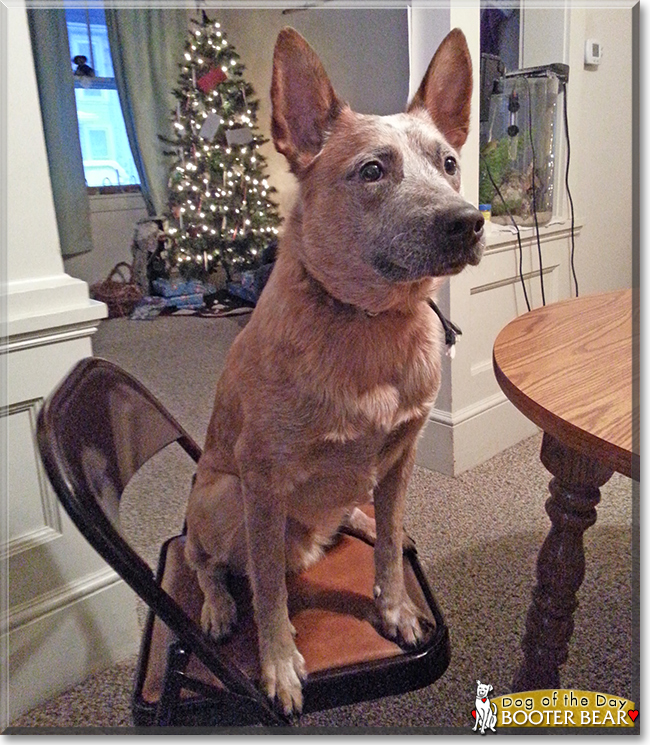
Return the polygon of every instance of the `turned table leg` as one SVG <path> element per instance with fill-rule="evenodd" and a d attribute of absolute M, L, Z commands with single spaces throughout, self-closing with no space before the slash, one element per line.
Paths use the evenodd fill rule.
<path fill-rule="evenodd" d="M 573 614 L 578 604 L 576 594 L 584 578 L 585 564 L 583 534 L 596 520 L 596 506 L 600 499 L 599 487 L 608 481 L 614 471 L 566 446 L 545 432 L 541 450 L 541 461 L 554 476 L 549 485 L 551 496 L 545 504 L 552 526 L 538 556 L 537 567 L 537 583 L 532 593 L 532 602 L 528 612 L 525 634 L 522 641 L 524 660 L 513 681 L 513 692 L 560 687 L 559 668 L 568 658 L 568 646 L 574 627 Z"/>

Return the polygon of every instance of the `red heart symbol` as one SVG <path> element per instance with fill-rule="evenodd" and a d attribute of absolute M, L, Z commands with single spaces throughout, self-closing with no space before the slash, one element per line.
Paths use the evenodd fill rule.
<path fill-rule="evenodd" d="M 629 709 L 628 714 L 634 723 L 639 714 L 639 711 L 637 710 L 630 710 Z"/>
<path fill-rule="evenodd" d="M 487 699 L 485 698 L 480 699 L 485 703 Z"/>
<path fill-rule="evenodd" d="M 476 719 L 476 710 L 472 710 L 472 712 L 471 712 L 474 719 Z"/>

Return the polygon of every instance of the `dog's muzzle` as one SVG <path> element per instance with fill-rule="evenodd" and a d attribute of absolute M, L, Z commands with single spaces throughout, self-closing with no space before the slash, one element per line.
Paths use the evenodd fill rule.
<path fill-rule="evenodd" d="M 447 237 L 450 246 L 457 245 L 461 249 L 467 246 L 476 244 L 482 236 L 484 225 L 484 218 L 481 212 L 469 204 L 460 208 L 451 209 L 437 216 L 434 225 L 434 230 Z"/>
<path fill-rule="evenodd" d="M 458 208 L 451 209 L 436 216 L 433 229 L 436 236 L 436 243 L 439 248 L 437 253 L 442 252 L 451 270 L 458 266 L 458 272 L 467 264 L 478 265 L 482 254 L 484 230 L 484 217 L 480 211 L 468 204 Z"/>
<path fill-rule="evenodd" d="M 482 213 L 466 202 L 436 212 L 430 216 L 418 218 L 408 225 L 407 229 L 393 236 L 389 244 L 379 249 L 372 260 L 376 271 L 390 281 L 413 281 L 428 276 L 444 276 L 459 273 L 467 264 L 476 265 L 480 262 L 484 246 L 484 218 Z"/>

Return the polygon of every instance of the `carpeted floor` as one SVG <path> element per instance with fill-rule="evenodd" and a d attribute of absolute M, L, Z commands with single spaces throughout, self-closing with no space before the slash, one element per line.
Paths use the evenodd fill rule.
<path fill-rule="evenodd" d="M 410 486 L 405 527 L 417 542 L 419 555 L 450 628 L 453 659 L 445 675 L 434 685 L 410 694 L 304 716 L 300 723 L 306 727 L 384 727 L 469 728 L 477 678 L 494 686 L 494 697 L 510 691 L 511 679 L 521 659 L 519 647 L 535 573 L 536 556 L 550 524 L 544 508 L 549 477 L 538 458 L 541 436 L 535 436 L 454 479 L 416 467 Z M 562 668 L 562 687 L 603 692 L 632 699 L 638 688 L 635 619 L 638 615 L 638 597 L 633 598 L 632 525 L 633 483 L 617 474 L 602 488 L 597 523 L 584 535 L 588 569 L 581 590 L 568 662 Z M 94 340 L 94 353 L 123 365 L 153 391 L 198 441 L 202 444 L 211 408 L 214 388 L 226 351 L 245 321 L 242 317 L 215 319 L 172 317 L 140 322 L 119 319 L 103 322 Z M 135 660 L 127 659 L 13 721 L 15 727 L 116 727 L 132 725 L 129 704 Z M 138 547 L 154 563 L 161 540 L 181 526 L 191 469 L 173 461 L 162 465 L 156 462 L 137 476 L 124 499 L 124 523 Z M 154 513 L 150 503 L 139 509 L 138 495 L 149 492 L 162 467 L 167 475 L 163 491 L 156 487 L 159 502 Z"/>

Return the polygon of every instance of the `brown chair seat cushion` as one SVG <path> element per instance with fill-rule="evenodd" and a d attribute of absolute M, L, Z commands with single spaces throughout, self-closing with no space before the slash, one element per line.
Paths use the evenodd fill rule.
<path fill-rule="evenodd" d="M 296 643 L 305 660 L 308 674 L 397 656 L 404 653 L 399 646 L 380 635 L 377 630 L 378 619 L 373 598 L 374 570 L 373 548 L 362 540 L 342 534 L 324 557 L 312 567 L 298 575 L 290 575 L 287 580 L 290 618 L 297 632 Z M 253 616 L 250 590 L 246 578 L 231 577 L 231 590 L 237 604 L 238 622 L 231 637 L 220 643 L 224 654 L 255 680 L 260 678 L 256 627 Z M 194 573 L 184 560 L 184 536 L 178 536 L 168 543 L 162 586 L 198 625 L 200 620 L 203 597 Z M 168 646 L 174 637 L 163 622 L 155 618 L 142 697 L 146 702 L 155 703 L 160 698 L 166 663 Z M 405 578 L 410 597 L 417 603 L 434 626 L 434 621 L 409 563 L 405 561 Z M 187 674 L 212 686 L 221 687 L 220 681 L 193 655 L 188 663 Z M 184 690 L 183 696 L 195 696 L 192 692 Z"/>

